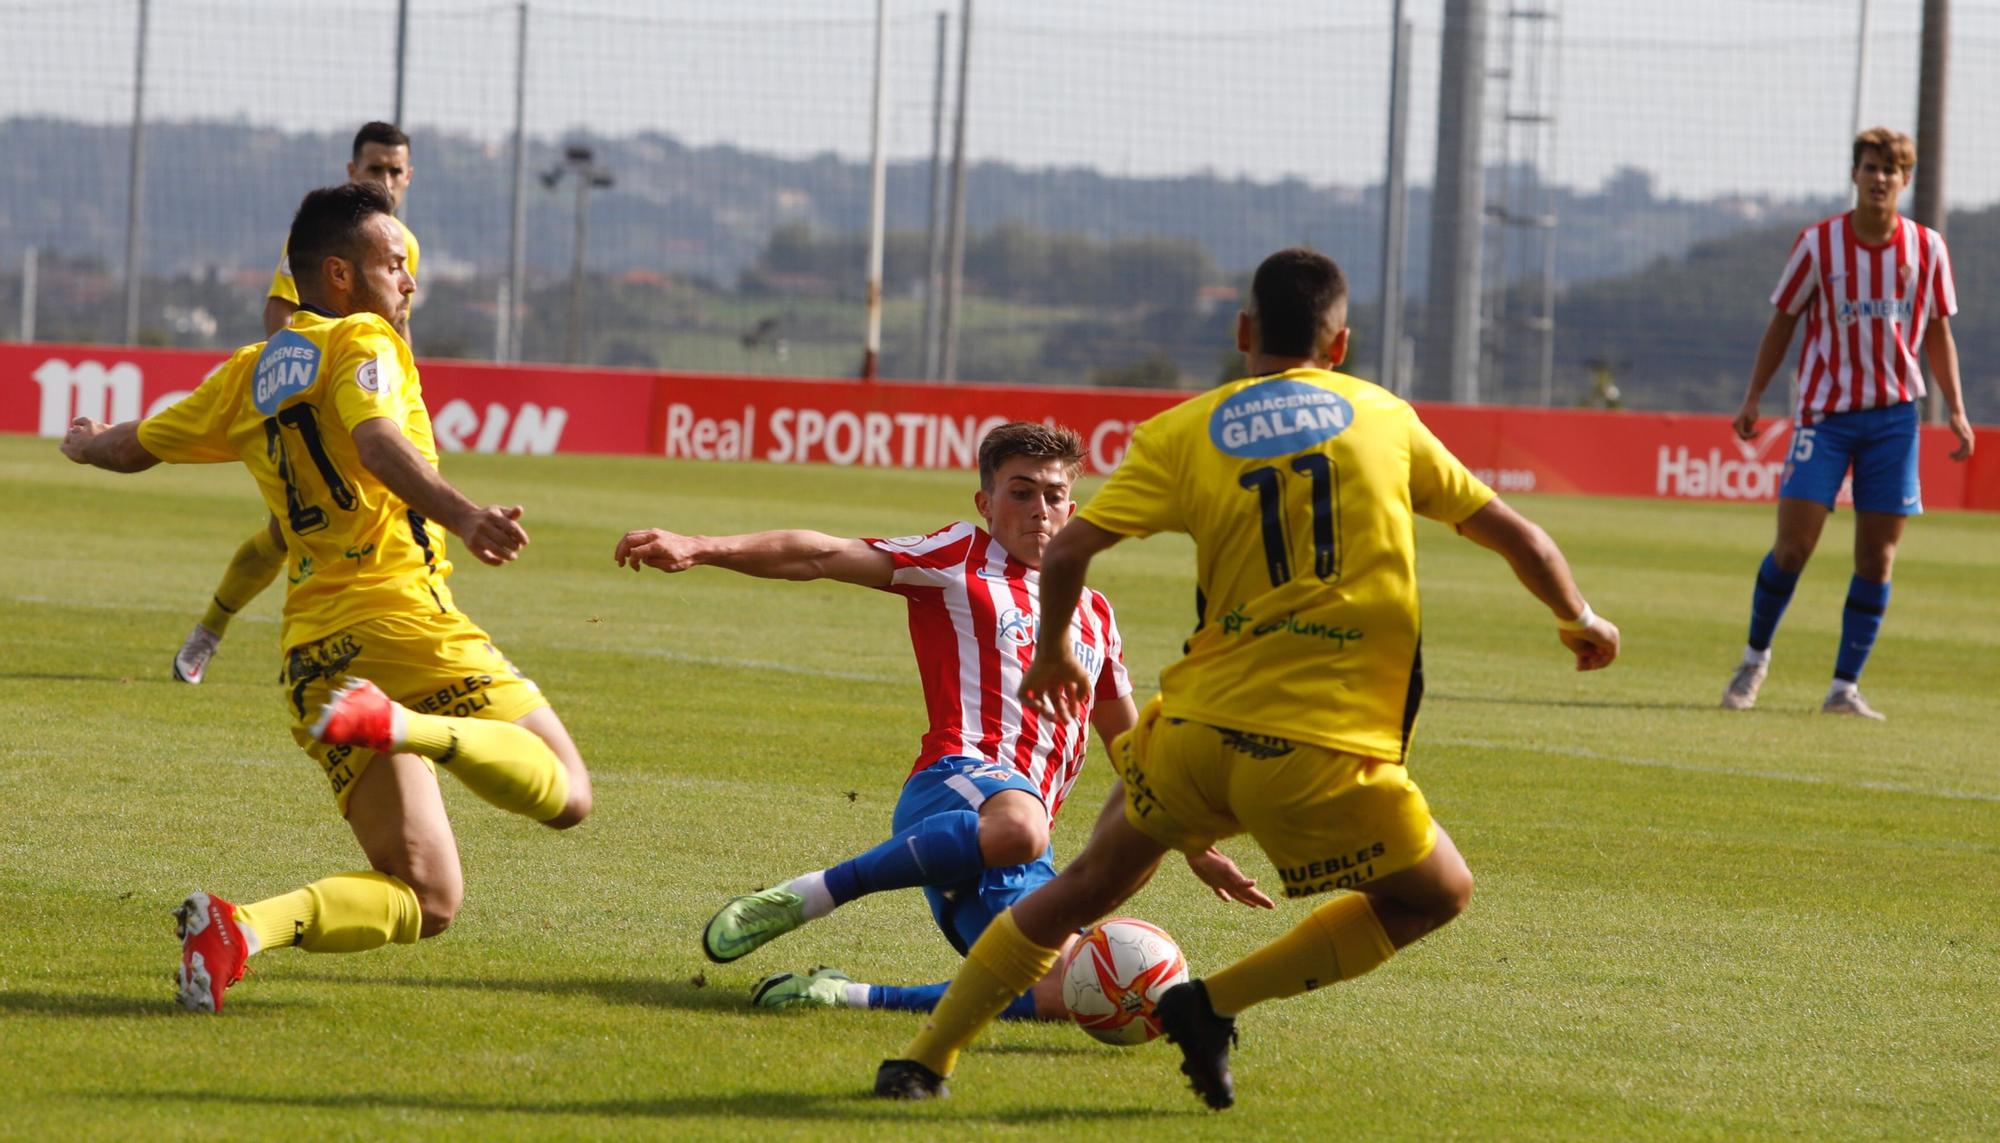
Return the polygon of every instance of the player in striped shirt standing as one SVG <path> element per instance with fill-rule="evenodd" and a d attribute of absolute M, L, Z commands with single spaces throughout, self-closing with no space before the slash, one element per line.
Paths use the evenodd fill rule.
<path fill-rule="evenodd" d="M 1833 678 L 1821 711 L 1882 719 L 1858 692 L 1857 683 L 1887 609 L 1894 554 L 1908 516 L 1922 512 L 1918 472 L 1918 402 L 1926 392 L 1917 352 L 1928 361 L 1960 444 L 1950 458 L 1963 462 L 1973 453 L 1974 437 L 1962 400 L 1957 354 L 1947 319 L 1958 309 L 1949 258 L 1942 234 L 1899 215 L 1896 205 L 1917 164 L 1910 138 L 1880 126 L 1858 134 L 1852 145 L 1852 180 L 1858 192 L 1855 209 L 1802 230 L 1772 298 L 1775 311 L 1760 345 L 1745 399 L 1733 422 L 1739 438 L 1754 440 L 1760 398 L 1782 361 L 1801 315 L 1805 330 L 1795 387 L 1793 439 L 1779 495 L 1777 538 L 1756 575 L 1747 647 L 1721 699 L 1724 709 L 1750 710 L 1767 675 L 1773 635 L 1850 469 L 1855 513 L 1854 569 L 1847 596 Z"/>
<path fill-rule="evenodd" d="M 889 539 L 846 539 L 809 531 L 771 531 L 727 537 L 686 536 L 656 529 L 629 532 L 614 554 L 621 565 L 679 572 L 704 564 L 774 580 L 834 579 L 904 596 L 930 724 L 894 812 L 891 839 L 847 861 L 729 901 L 703 930 L 703 951 L 713 962 L 727 963 L 861 895 L 922 886 L 939 929 L 962 955 L 998 913 L 1055 875 L 1049 827 L 1085 762 L 1089 725 L 1107 743 L 1136 724 L 1137 716 L 1112 607 L 1101 593 L 1086 589 L 1061 635 L 1091 676 L 1090 696 L 1074 726 L 1024 708 L 1016 694 L 1043 628 L 1038 571 L 1044 549 L 1075 510 L 1071 488 L 1085 456 L 1082 439 L 1068 428 L 1020 422 L 998 426 L 981 442 L 975 506 L 984 527 L 961 521 L 926 535 Z M 778 973 L 759 983 L 752 1000 L 763 1006 L 802 1004 L 930 1011 L 945 984 L 900 988 L 856 984 L 831 969 L 807 974 Z M 1227 858 L 1213 850 L 1190 857 L 1190 866 L 1221 897 L 1269 907 L 1272 902 Z M 1064 1017 L 1059 981 L 1052 973 L 1005 1014 L 1022 1019 Z"/>

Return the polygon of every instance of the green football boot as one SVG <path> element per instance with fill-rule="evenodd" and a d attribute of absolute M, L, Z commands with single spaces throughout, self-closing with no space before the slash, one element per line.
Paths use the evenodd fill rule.
<path fill-rule="evenodd" d="M 852 979 L 835 968 L 821 966 L 806 974 L 783 972 L 766 977 L 754 987 L 751 998 L 752 1005 L 767 1008 L 802 1007 L 842 1007 L 845 1001 L 845 987 Z"/>
<path fill-rule="evenodd" d="M 785 887 L 778 886 L 731 899 L 708 923 L 703 932 L 703 949 L 708 958 L 717 963 L 731 962 L 744 956 L 779 936 L 804 924 L 803 897 Z"/>

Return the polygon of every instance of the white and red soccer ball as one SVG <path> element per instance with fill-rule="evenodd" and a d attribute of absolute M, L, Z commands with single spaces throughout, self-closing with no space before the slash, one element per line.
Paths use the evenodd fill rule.
<path fill-rule="evenodd" d="M 1186 959 L 1175 941 L 1163 930 L 1147 922 L 1118 916 L 1100 922 L 1077 940 L 1061 964 L 1064 1002 L 1073 1020 L 1092 1037 L 1113 1045 L 1133 1045 L 1148 1042 L 1162 1034 L 1154 1008 L 1162 992 L 1189 979 Z"/>

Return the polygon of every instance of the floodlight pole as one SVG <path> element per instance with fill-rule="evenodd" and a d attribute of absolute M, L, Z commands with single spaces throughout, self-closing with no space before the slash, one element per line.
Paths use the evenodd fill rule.
<path fill-rule="evenodd" d="M 501 342 L 500 354 L 503 361 L 519 361 L 523 339 L 521 327 L 525 314 L 525 236 L 527 157 L 525 129 L 526 64 L 528 48 L 529 13 L 527 0 L 521 0 L 517 8 L 517 45 L 515 71 L 512 210 L 506 310 L 501 316 L 505 335 Z"/>
<path fill-rule="evenodd" d="M 130 146 L 128 193 L 128 224 L 125 257 L 125 311 L 124 340 L 127 345 L 136 343 L 139 323 L 144 184 L 144 99 L 147 34 L 150 0 L 138 0 L 132 124 Z"/>
<path fill-rule="evenodd" d="M 579 364 L 582 353 L 582 331 L 585 283 L 584 276 L 587 238 L 588 196 L 592 188 L 609 188 L 616 182 L 612 172 L 595 164 L 593 150 L 586 145 L 572 144 L 566 148 L 563 162 L 543 173 L 543 182 L 552 189 L 565 177 L 572 177 L 576 183 L 576 222 L 571 277 L 571 294 L 565 360 L 572 364 Z"/>
<path fill-rule="evenodd" d="M 936 15 L 936 40 L 934 72 L 930 195 L 925 264 L 921 375 L 925 380 L 936 379 L 939 367 L 938 334 L 938 314 L 942 281 L 941 207 L 944 191 L 943 138 L 945 78 L 947 65 L 948 13 L 941 9 Z"/>
<path fill-rule="evenodd" d="M 1410 45 L 1414 30 L 1403 14 L 1403 0 L 1394 0 L 1392 7 L 1392 57 L 1387 154 L 1385 162 L 1382 291 L 1380 328 L 1381 356 L 1377 382 L 1399 395 L 1408 394 L 1398 369 L 1401 360 L 1403 293 L 1402 280 L 1406 250 L 1406 165 L 1408 121 Z"/>
<path fill-rule="evenodd" d="M 392 122 L 399 128 L 403 128 L 409 14 L 409 0 L 398 0 L 395 58 L 395 78 Z"/>
<path fill-rule="evenodd" d="M 877 375 L 881 339 L 886 181 L 886 114 L 887 0 L 876 0 L 875 66 L 871 142 L 871 193 L 866 295 L 866 334 L 861 380 L 873 381 Z"/>
<path fill-rule="evenodd" d="M 1949 52 L 1949 0 L 1924 0 L 1916 142 L 1919 164 L 1913 187 L 1913 214 L 1916 220 L 1942 234 L 1946 228 L 1946 201 L 1945 196 L 1947 145 L 1946 99 Z M 1925 408 L 1926 419 L 1936 424 L 1944 421 L 1943 397 L 1934 384 L 1929 387 Z"/>
<path fill-rule="evenodd" d="M 965 156 L 969 63 L 973 0 L 961 0 L 960 41 L 952 166 L 948 252 L 949 268 L 942 312 L 940 379 L 948 381 L 956 380 L 960 296 L 962 291 L 964 254 Z"/>

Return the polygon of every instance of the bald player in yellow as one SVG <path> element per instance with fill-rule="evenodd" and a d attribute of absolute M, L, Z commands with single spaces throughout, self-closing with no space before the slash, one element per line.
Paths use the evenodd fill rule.
<path fill-rule="evenodd" d="M 491 804 L 559 829 L 577 824 L 591 811 L 591 786 L 583 759 L 545 698 L 456 606 L 448 581 L 447 534 L 457 535 L 476 558 L 495 565 L 514 560 L 528 540 L 517 507 L 479 506 L 442 478 L 415 364 L 396 328 L 414 288 L 389 196 L 373 184 L 352 183 L 307 194 L 289 234 L 302 305 L 282 331 L 237 353 L 187 398 L 145 420 L 109 425 L 77 418 L 61 446 L 72 460 L 119 472 L 138 472 L 160 463 L 243 462 L 286 532 L 288 589 L 283 615 L 282 701 L 295 739 L 318 763 L 370 866 L 240 907 L 207 892 L 193 892 L 175 912 L 183 945 L 177 995 L 188 1009 L 217 1012 L 248 955 L 294 943 L 312 952 L 352 952 L 434 935 L 448 927 L 464 895 L 459 856 L 435 772 L 442 767 Z"/>
<path fill-rule="evenodd" d="M 1200 622 L 1135 728 L 1113 744 L 1125 813 L 1103 815 L 1089 844 L 1059 875 L 991 923 L 918 1037 L 877 1071 L 876 1094 L 905 1100 L 941 1096 L 959 1053 L 1008 1001 L 1049 970 L 1065 937 L 1100 917 L 1143 885 L 1168 848 L 1192 852 L 1247 831 L 1276 865 L 1288 898 L 1345 890 L 1278 939 L 1208 977 L 1166 991 L 1156 1012 L 1196 1093 L 1213 1109 L 1234 1103 L 1228 1059 L 1236 1015 L 1253 1005 L 1362 975 L 1457 915 L 1470 903 L 1472 874 L 1404 768 L 1422 686 L 1414 516 L 1436 519 L 1506 558 L 1523 585 L 1550 610 L 1579 671 L 1606 667 L 1618 654 L 1619 632 L 1585 603 L 1556 544 L 1468 472 L 1425 427 L 1408 404 L 1373 384 L 1333 371 L 1347 351 L 1346 281 L 1333 261 L 1311 250 L 1287 249 L 1261 264 L 1236 333 L 1252 376 L 1221 386 L 1142 423 L 1109 483 L 1047 547 L 1040 586 L 1042 614 L 1069 614 L 1093 557 L 1125 538 L 1184 531 L 1195 540 Z M 1019 689 L 1023 704 L 1054 718 L 1073 718 L 1083 674 L 1064 639 L 1043 639 Z"/>
<path fill-rule="evenodd" d="M 265 527 L 244 541 L 231 558 L 204 614 L 185 639 L 172 664 L 175 679 L 199 685 L 234 616 L 272 583 L 285 562 L 284 537 L 276 517 L 271 517 Z M 399 210 L 412 177 L 409 139 L 393 124 L 377 121 L 364 124 L 355 135 L 346 171 L 350 182 L 379 185 Z M 263 313 L 264 332 L 268 338 L 284 328 L 299 307 L 299 296 L 292 272 L 288 242 L 270 284 Z M 407 258 L 407 269 L 414 282 L 419 271 L 420 249 L 416 236 L 397 218 Z M 393 322 L 404 341 L 409 341 L 408 310 Z"/>

